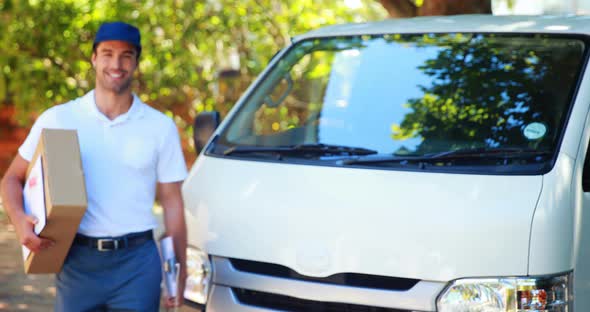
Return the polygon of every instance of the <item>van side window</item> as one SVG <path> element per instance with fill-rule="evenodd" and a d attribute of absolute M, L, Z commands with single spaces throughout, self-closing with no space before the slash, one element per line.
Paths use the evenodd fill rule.
<path fill-rule="evenodd" d="M 582 179 L 582 187 L 584 192 L 590 192 L 590 143 L 589 145 L 586 154 L 584 163 Z"/>

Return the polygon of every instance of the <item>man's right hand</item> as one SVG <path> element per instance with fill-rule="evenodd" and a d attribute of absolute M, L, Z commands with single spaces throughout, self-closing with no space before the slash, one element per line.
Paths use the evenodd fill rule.
<path fill-rule="evenodd" d="M 50 247 L 54 245 L 54 242 L 51 240 L 37 236 L 34 232 L 34 227 L 38 222 L 37 217 L 26 215 L 16 222 L 14 222 L 16 232 L 19 240 L 22 245 L 26 247 L 33 252 L 36 253 L 42 250 Z"/>

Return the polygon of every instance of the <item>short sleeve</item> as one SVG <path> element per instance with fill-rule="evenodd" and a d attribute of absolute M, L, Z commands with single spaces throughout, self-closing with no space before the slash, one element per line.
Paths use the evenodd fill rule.
<path fill-rule="evenodd" d="M 21 157 L 30 162 L 34 155 L 40 136 L 42 129 L 52 127 L 51 108 L 40 115 L 35 122 L 32 127 L 27 137 L 23 143 L 19 148 L 18 151 Z"/>
<path fill-rule="evenodd" d="M 161 183 L 167 183 L 183 181 L 187 175 L 187 170 L 185 161 L 181 146 L 179 135 L 176 126 L 172 120 L 168 120 L 163 141 L 161 142 L 158 156 L 157 171 L 157 180 Z"/>

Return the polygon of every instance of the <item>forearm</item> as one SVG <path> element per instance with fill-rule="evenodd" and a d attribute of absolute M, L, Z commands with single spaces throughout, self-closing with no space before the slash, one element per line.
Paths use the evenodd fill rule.
<path fill-rule="evenodd" d="M 173 297 L 169 297 L 166 306 L 169 307 L 182 305 L 183 298 L 182 294 L 185 286 L 185 282 L 187 274 L 186 261 L 187 235 L 184 211 L 184 207 L 181 194 L 181 182 L 163 183 L 158 184 L 158 197 L 163 207 L 164 215 L 164 223 L 166 230 L 166 235 L 171 236 L 173 239 L 176 259 L 180 266 L 179 292 L 180 296 Z"/>
<path fill-rule="evenodd" d="M 184 207 L 181 198 L 173 198 L 171 199 L 162 200 L 162 204 L 164 209 L 164 220 L 166 231 L 166 235 L 173 237 L 175 254 L 177 260 L 181 265 L 184 272 L 186 261 L 186 255 L 187 239 L 186 224 L 184 214 Z"/>
<path fill-rule="evenodd" d="M 21 244 L 28 248 L 33 252 L 37 252 L 52 245 L 52 241 L 48 239 L 38 237 L 33 230 L 34 225 L 38 222 L 35 217 L 26 215 L 23 208 L 23 186 L 25 182 L 26 172 L 28 161 L 17 155 L 6 172 L 4 177 L 0 183 L 0 194 L 2 197 L 4 208 L 8 215 L 12 223 L 15 227 L 16 232 Z"/>
<path fill-rule="evenodd" d="M 14 224 L 16 220 L 22 219 L 25 215 L 23 207 L 23 183 L 18 177 L 11 175 L 7 174 L 2 180 L 0 186 L 0 194 L 2 198 L 2 203 L 3 207 L 12 223 Z"/>

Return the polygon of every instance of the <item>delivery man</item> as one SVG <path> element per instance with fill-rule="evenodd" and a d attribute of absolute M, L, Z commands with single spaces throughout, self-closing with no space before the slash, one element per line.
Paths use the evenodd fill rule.
<path fill-rule="evenodd" d="M 182 304 L 186 272 L 186 228 L 180 188 L 187 173 L 176 126 L 171 119 L 142 102 L 131 90 L 131 85 L 141 52 L 140 34 L 138 28 L 122 22 L 102 23 L 95 37 L 91 61 L 96 73 L 95 89 L 83 96 L 65 104 L 52 107 L 39 116 L 6 173 L 1 184 L 3 203 L 21 244 L 35 252 L 52 247 L 52 241 L 35 235 L 32 228 L 37 221 L 24 213 L 22 191 L 28 164 L 32 159 L 42 128 L 77 129 L 88 198 L 88 206 L 61 272 L 56 275 L 56 311 L 92 311 L 113 310 L 136 311 L 158 311 L 160 299 L 161 265 L 152 230 L 158 225 L 151 211 L 157 194 L 163 207 L 166 234 L 173 236 L 177 259 L 180 264 L 179 298 L 165 298 L 165 304 L 169 307 Z"/>

